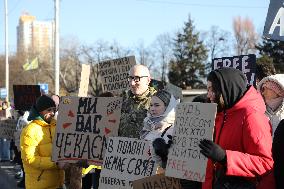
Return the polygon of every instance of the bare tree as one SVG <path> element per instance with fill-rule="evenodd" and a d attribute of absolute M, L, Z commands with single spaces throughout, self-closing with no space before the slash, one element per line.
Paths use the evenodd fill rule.
<path fill-rule="evenodd" d="M 154 55 L 152 51 L 151 52 L 150 47 L 146 48 L 143 41 L 140 41 L 137 46 L 135 50 L 136 50 L 136 53 L 134 54 L 137 54 L 136 59 L 137 63 L 140 64 L 147 66 L 149 69 L 150 71 L 153 68 L 154 64 Z"/>
<path fill-rule="evenodd" d="M 240 17 L 236 17 L 235 19 L 234 17 L 233 24 L 234 36 L 236 41 L 235 48 L 237 55 L 239 55 L 253 53 L 256 51 L 255 44 L 257 43 L 258 37 L 257 32 L 256 34 L 255 29 L 252 21 L 248 18 L 243 19 Z"/>
<path fill-rule="evenodd" d="M 161 79 L 162 81 L 166 81 L 169 79 L 167 78 L 168 72 L 168 65 L 170 61 L 171 58 L 173 58 L 173 51 L 172 53 L 173 46 L 172 39 L 170 35 L 171 34 L 166 33 L 164 34 L 162 34 L 157 37 L 152 46 L 155 51 L 155 62 L 157 66 L 156 70 L 158 71 L 161 70 Z"/>

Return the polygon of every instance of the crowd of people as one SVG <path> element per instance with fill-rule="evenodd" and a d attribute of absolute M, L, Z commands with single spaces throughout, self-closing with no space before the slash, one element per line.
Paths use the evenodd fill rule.
<path fill-rule="evenodd" d="M 200 152 L 209 159 L 204 183 L 180 179 L 181 187 L 185 189 L 235 189 L 239 188 L 248 189 L 284 189 L 284 183 L 284 74 L 259 74 L 262 70 L 258 71 L 257 87 L 248 85 L 245 75 L 239 70 L 232 68 L 221 68 L 210 72 L 207 78 L 207 94 L 196 97 L 193 101 L 203 103 L 217 103 L 217 109 L 213 140 L 204 139 L 199 142 Z M 90 166 L 87 161 L 82 160 L 74 164 L 58 163 L 51 160 L 53 142 L 56 125 L 56 120 L 59 101 L 59 97 L 42 95 L 37 100 L 35 104 L 28 113 L 22 112 L 22 118 L 28 116 L 27 120 L 19 119 L 18 126 L 21 131 L 19 150 L 25 175 L 24 180 L 26 189 L 57 189 L 61 188 L 74 189 L 98 189 L 101 166 Z M 123 100 L 118 136 L 142 139 L 150 141 L 154 157 L 159 164 L 157 174 L 163 174 L 167 168 L 167 158 L 169 150 L 173 143 L 172 138 L 175 120 L 175 108 L 181 102 L 168 91 L 155 89 L 150 86 L 151 76 L 148 68 L 143 65 L 135 65 L 130 69 L 128 78 L 129 90 L 122 94 Z M 99 96 L 112 97 L 113 93 L 105 93 Z"/>

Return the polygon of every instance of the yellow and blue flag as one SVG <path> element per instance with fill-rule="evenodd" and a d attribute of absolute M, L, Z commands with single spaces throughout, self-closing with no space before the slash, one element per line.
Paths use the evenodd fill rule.
<path fill-rule="evenodd" d="M 39 64 L 38 59 L 38 57 L 37 57 L 30 62 L 28 62 L 23 65 L 23 69 L 26 71 L 30 70 L 37 69 Z"/>

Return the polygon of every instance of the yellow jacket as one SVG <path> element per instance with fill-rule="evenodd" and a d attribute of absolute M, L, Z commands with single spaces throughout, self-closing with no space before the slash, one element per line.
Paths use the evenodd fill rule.
<path fill-rule="evenodd" d="M 39 118 L 34 120 L 25 127 L 22 132 L 20 137 L 21 155 L 25 172 L 25 181 L 26 189 L 55 189 L 62 186 L 64 181 L 64 171 L 59 169 L 55 163 L 51 161 L 52 149 L 52 142 L 55 130 L 55 124 L 49 124 Z"/>

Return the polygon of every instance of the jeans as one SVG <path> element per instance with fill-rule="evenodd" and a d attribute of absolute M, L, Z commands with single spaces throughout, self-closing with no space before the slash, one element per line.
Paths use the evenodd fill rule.
<path fill-rule="evenodd" d="M 0 157 L 1 161 L 9 161 L 10 159 L 10 141 L 6 139 L 1 138 L 0 141 Z"/>

